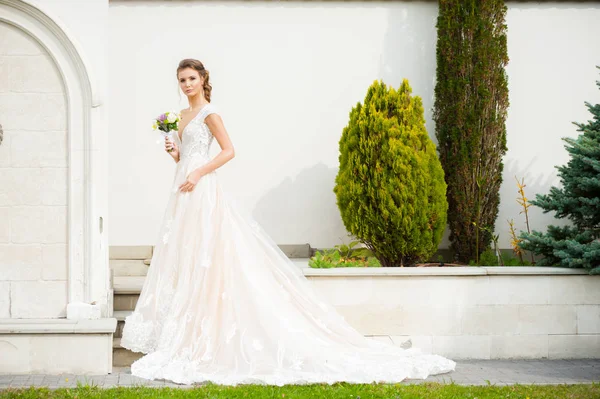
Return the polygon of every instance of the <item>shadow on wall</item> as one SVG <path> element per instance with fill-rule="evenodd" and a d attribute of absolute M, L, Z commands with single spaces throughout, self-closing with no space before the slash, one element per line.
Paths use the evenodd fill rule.
<path fill-rule="evenodd" d="M 427 129 L 429 136 L 436 145 L 435 126 L 432 119 L 436 66 L 436 50 L 437 34 L 436 25 L 438 13 L 438 5 L 434 2 L 404 2 L 402 3 L 393 3 L 389 10 L 388 21 L 388 28 L 385 35 L 383 49 L 383 55 L 380 65 L 379 75 L 386 84 L 398 88 L 404 78 L 408 79 L 414 94 L 422 98 Z M 450 246 L 449 231 L 447 227 L 439 246 L 442 250 Z"/>
<path fill-rule="evenodd" d="M 390 9 L 388 19 L 388 28 L 384 40 L 383 53 L 379 74 L 385 83 L 397 89 L 404 78 L 408 79 L 413 90 L 413 94 L 422 97 L 427 130 L 431 139 L 436 143 L 434 124 L 432 119 L 436 66 L 436 50 L 437 32 L 436 27 L 438 8 L 436 2 L 403 2 L 394 4 Z"/>
<path fill-rule="evenodd" d="M 560 186 L 557 175 L 556 169 L 552 169 L 543 174 L 538 172 L 533 176 L 529 173 L 536 161 L 537 156 L 533 156 L 529 161 L 504 158 L 503 182 L 500 188 L 501 208 L 501 212 L 496 222 L 496 231 L 508 231 L 509 228 L 507 220 L 514 219 L 516 232 L 519 233 L 519 230 L 526 231 L 526 226 L 525 215 L 519 213 L 524 209 L 516 202 L 519 196 L 516 176 L 520 183 L 524 177 L 526 187 L 524 189 L 525 195 L 528 201 L 535 199 L 535 194 L 547 194 L 552 186 Z M 546 227 L 550 224 L 560 226 L 571 224 L 565 219 L 556 219 L 553 212 L 543 214 L 543 209 L 532 205 L 528 211 L 531 230 L 546 231 Z M 501 243 L 504 242 L 508 243 L 509 237 L 501 237 Z M 509 243 L 506 247 L 510 247 Z"/>
<path fill-rule="evenodd" d="M 265 230 L 270 235 L 277 238 L 278 244 L 301 244 L 308 243 L 315 247 L 332 247 L 337 244 L 349 241 L 346 230 L 341 219 L 333 190 L 338 169 L 327 167 L 324 163 L 319 163 L 302 171 L 294 178 L 287 178 L 274 188 L 270 190 L 258 201 L 253 213 L 253 217 Z"/>

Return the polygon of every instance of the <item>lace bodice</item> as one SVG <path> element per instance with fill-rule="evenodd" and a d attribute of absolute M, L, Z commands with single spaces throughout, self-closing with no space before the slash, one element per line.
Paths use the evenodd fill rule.
<path fill-rule="evenodd" d="M 180 145 L 180 160 L 184 160 L 190 158 L 200 157 L 207 158 L 209 149 L 214 137 L 205 122 L 205 118 L 209 115 L 216 112 L 212 104 L 206 104 L 186 126 L 182 133 L 182 139 Z"/>

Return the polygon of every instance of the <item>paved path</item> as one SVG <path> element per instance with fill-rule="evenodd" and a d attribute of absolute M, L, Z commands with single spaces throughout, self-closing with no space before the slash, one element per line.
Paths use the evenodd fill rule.
<path fill-rule="evenodd" d="M 438 382 L 447 383 L 454 382 L 461 385 L 485 385 L 490 384 L 499 385 L 522 384 L 572 384 L 600 382 L 600 359 L 594 360 L 466 360 L 457 362 L 457 369 L 452 373 L 430 377 L 425 382 Z M 0 389 L 13 388 L 21 388 L 33 386 L 53 389 L 60 388 L 77 387 L 77 383 L 105 388 L 142 386 L 159 387 L 170 387 L 189 388 L 194 386 L 175 384 L 165 380 L 153 381 L 146 380 L 132 376 L 129 367 L 125 368 L 114 368 L 113 374 L 98 376 L 68 375 L 0 375 Z M 411 380 L 404 382 L 409 384 L 422 383 L 424 380 Z"/>

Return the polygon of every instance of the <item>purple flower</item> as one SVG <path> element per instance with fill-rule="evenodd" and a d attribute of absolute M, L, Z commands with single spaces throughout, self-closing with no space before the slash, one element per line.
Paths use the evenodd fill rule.
<path fill-rule="evenodd" d="M 166 120 L 166 116 L 165 114 L 161 114 L 158 119 L 160 120 L 158 121 L 164 122 L 165 118 Z"/>

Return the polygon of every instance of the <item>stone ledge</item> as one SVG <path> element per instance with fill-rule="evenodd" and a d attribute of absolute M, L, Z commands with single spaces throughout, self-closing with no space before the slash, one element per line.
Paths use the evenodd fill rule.
<path fill-rule="evenodd" d="M 574 269 L 559 267 L 534 267 L 530 266 L 528 267 L 521 266 L 517 267 L 482 267 L 486 269 L 488 275 L 589 275 L 589 272 L 584 269 Z"/>
<path fill-rule="evenodd" d="M 387 276 L 406 277 L 420 276 L 425 277 L 444 276 L 448 277 L 459 276 L 520 276 L 539 276 L 588 275 L 587 271 L 580 269 L 573 269 L 554 267 L 433 267 L 388 267 L 366 268 L 348 268 L 314 269 L 307 266 L 309 260 L 304 261 L 294 261 L 306 277 L 383 277 Z M 140 294 L 146 276 L 115 276 L 113 285 L 115 294 Z"/>
<path fill-rule="evenodd" d="M 357 268 L 353 267 L 324 269 L 303 268 L 304 275 L 308 277 L 318 276 L 347 277 L 357 276 L 361 277 L 378 276 L 469 276 L 496 275 L 586 275 L 589 273 L 582 269 L 574 269 L 554 267 L 512 267 L 476 266 L 465 266 L 461 267 L 389 267 Z"/>
<path fill-rule="evenodd" d="M 124 321 L 126 317 L 133 313 L 133 311 L 132 310 L 128 310 L 126 311 L 114 311 L 114 317 L 119 321 Z"/>
<path fill-rule="evenodd" d="M 76 374 L 105 375 L 111 373 L 113 356 L 112 343 L 112 334 L 106 333 L 62 333 L 55 334 L 43 334 L 33 333 L 0 335 L 2 343 L 2 354 L 0 364 L 0 374 L 46 374 L 50 375 L 65 374 Z"/>
<path fill-rule="evenodd" d="M 115 332 L 117 324 L 117 318 L 104 318 L 106 319 L 86 320 L 50 319 L 0 319 L 0 334 L 67 334 L 71 333 L 78 334 L 99 334 L 97 333 L 111 334 Z"/>

